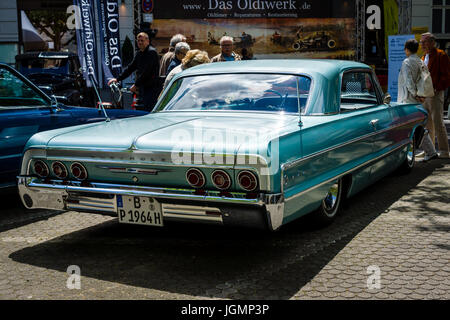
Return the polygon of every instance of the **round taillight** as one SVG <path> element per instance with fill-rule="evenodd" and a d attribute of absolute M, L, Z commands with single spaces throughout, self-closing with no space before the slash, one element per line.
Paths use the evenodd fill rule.
<path fill-rule="evenodd" d="M 186 173 L 186 179 L 189 184 L 193 187 L 196 188 L 200 188 L 204 186 L 206 182 L 206 179 L 204 175 L 200 170 L 196 169 L 189 169 Z"/>
<path fill-rule="evenodd" d="M 225 171 L 221 170 L 215 170 L 212 174 L 211 179 L 212 177 L 212 181 L 216 188 L 223 190 L 230 188 L 231 184 L 231 179 L 229 175 Z"/>
<path fill-rule="evenodd" d="M 61 179 L 63 179 L 67 178 L 68 174 L 68 172 L 66 166 L 62 163 L 58 161 L 52 164 L 52 168 L 53 174 L 57 177 Z"/>
<path fill-rule="evenodd" d="M 79 180 L 83 180 L 87 179 L 88 175 L 86 168 L 81 164 L 79 163 L 73 163 L 71 166 L 71 172 L 74 177 Z"/>
<path fill-rule="evenodd" d="M 39 177 L 44 178 L 48 176 L 49 174 L 49 169 L 47 165 L 43 161 L 39 160 L 38 160 L 34 162 L 33 167 L 34 171 Z"/>
<path fill-rule="evenodd" d="M 258 184 L 257 180 L 256 175 L 249 171 L 241 171 L 238 175 L 238 180 L 239 186 L 243 189 L 247 191 L 253 191 L 257 188 Z"/>

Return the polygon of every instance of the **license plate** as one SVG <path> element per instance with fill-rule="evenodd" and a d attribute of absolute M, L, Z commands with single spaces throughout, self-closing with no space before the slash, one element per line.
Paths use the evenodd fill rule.
<path fill-rule="evenodd" d="M 144 225 L 157 226 L 163 226 L 163 219 L 161 205 L 157 200 L 149 197 L 133 196 L 123 196 L 119 195 L 115 198 L 117 199 L 117 210 L 119 222 L 123 223 Z"/>

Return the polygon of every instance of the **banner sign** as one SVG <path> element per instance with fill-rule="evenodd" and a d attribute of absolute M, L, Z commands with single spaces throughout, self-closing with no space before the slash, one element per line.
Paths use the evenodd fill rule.
<path fill-rule="evenodd" d="M 388 37 L 390 36 L 399 34 L 398 33 L 398 26 L 399 18 L 398 20 L 399 14 L 398 5 L 396 0 L 383 0 L 384 23 L 385 39 L 385 48 L 387 51 L 388 44 L 387 45 Z M 388 54 L 387 52 L 385 53 Z"/>
<path fill-rule="evenodd" d="M 97 6 L 100 28 L 101 57 L 104 83 L 106 85 L 109 79 L 118 77 L 121 72 L 122 64 L 120 50 L 119 12 L 119 7 L 118 0 L 98 0 Z"/>
<path fill-rule="evenodd" d="M 330 0 L 224 0 L 158 0 L 154 2 L 154 11 L 155 19 L 198 19 L 213 18 L 211 19 L 224 18 L 244 19 L 253 18 L 355 18 L 355 0 L 346 0 L 342 1 Z"/>
<path fill-rule="evenodd" d="M 406 41 L 410 39 L 414 39 L 414 35 L 399 35 L 397 36 L 389 36 L 388 41 L 389 45 L 388 50 L 388 88 L 387 90 L 391 96 L 391 101 L 395 102 L 397 101 L 398 87 L 398 77 L 403 61 L 406 57 L 404 50 L 404 46 Z"/>
<path fill-rule="evenodd" d="M 88 87 L 92 87 L 93 85 L 90 78 L 92 75 L 97 82 L 97 54 L 95 30 L 94 10 L 93 5 L 93 0 L 74 0 L 74 5 L 78 7 L 80 15 L 76 30 L 78 53 L 79 58 L 84 78 L 86 79 L 86 83 Z"/>

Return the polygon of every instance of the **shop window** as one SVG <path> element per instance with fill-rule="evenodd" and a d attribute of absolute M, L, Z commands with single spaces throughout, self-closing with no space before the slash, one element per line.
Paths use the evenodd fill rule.
<path fill-rule="evenodd" d="M 446 33 L 446 34 L 450 33 L 450 0 L 432 0 L 432 32 L 436 34 Z"/>

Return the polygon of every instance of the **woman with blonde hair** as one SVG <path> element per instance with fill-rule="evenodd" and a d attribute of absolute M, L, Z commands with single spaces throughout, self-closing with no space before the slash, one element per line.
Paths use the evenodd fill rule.
<path fill-rule="evenodd" d="M 206 51 L 202 51 L 198 49 L 194 49 L 187 52 L 185 56 L 182 60 L 181 64 L 176 67 L 167 75 L 162 92 L 163 92 L 174 76 L 179 73 L 186 69 L 202 64 L 211 62 Z"/>

